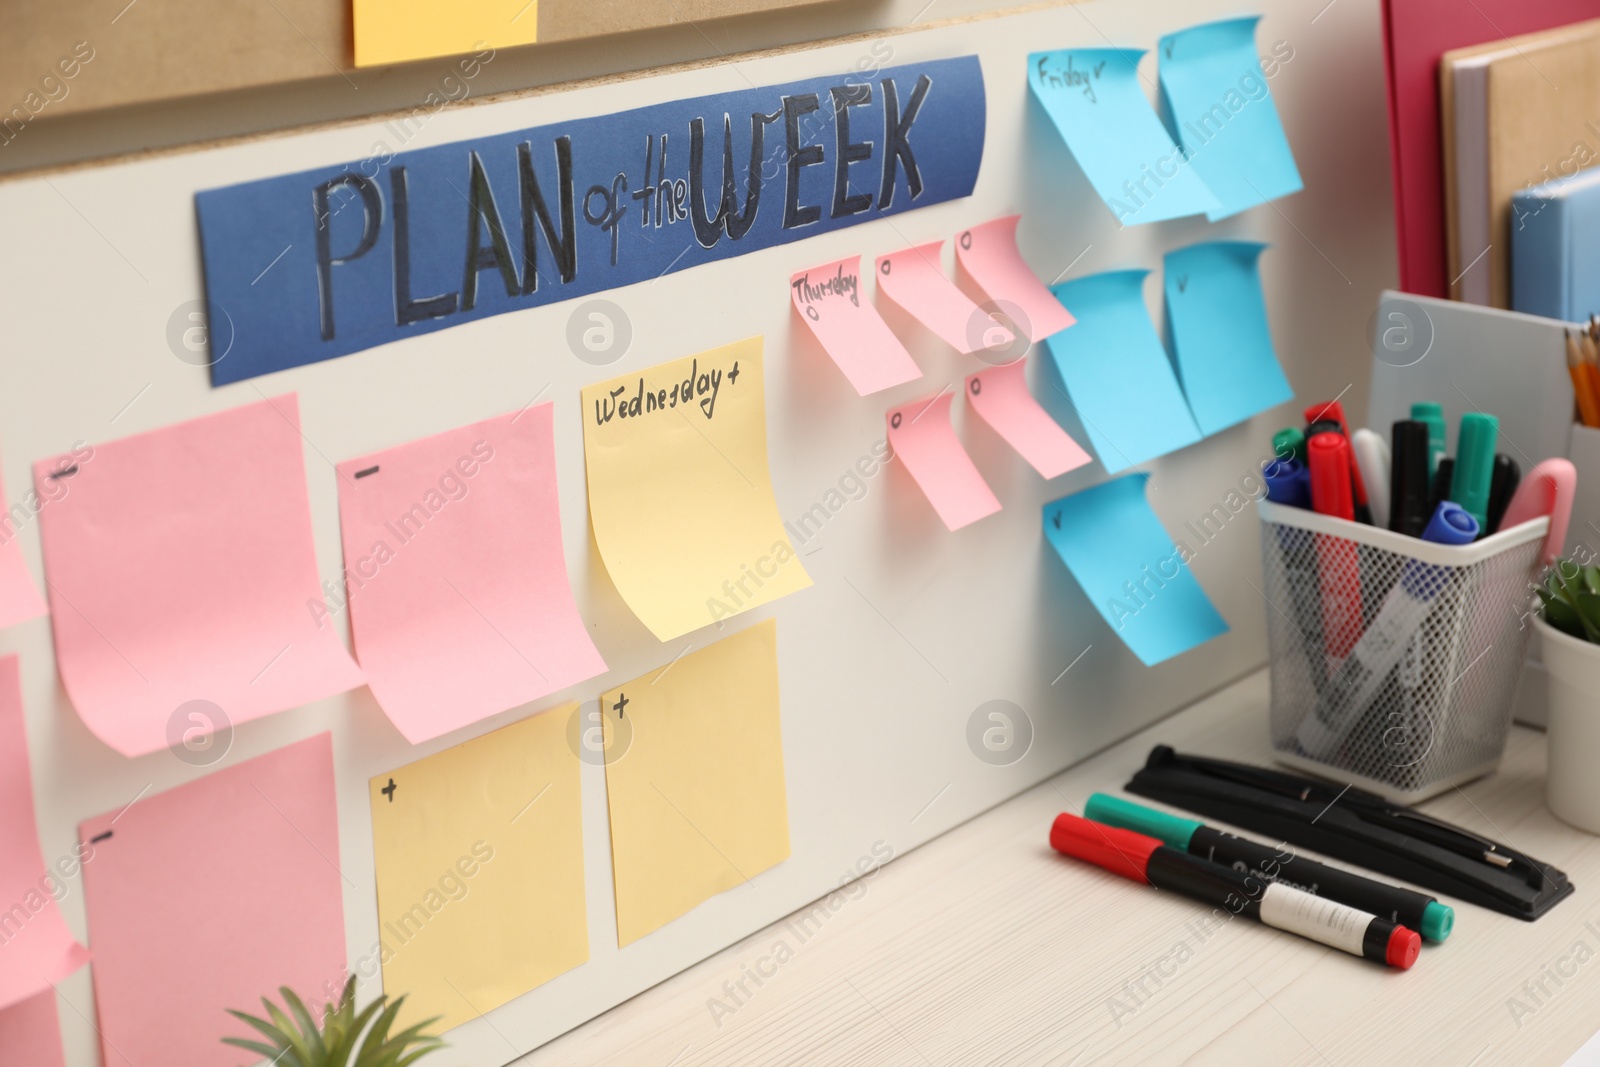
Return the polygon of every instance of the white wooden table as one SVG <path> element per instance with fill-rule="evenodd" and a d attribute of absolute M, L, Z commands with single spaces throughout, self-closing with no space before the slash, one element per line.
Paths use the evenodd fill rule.
<path fill-rule="evenodd" d="M 1543 805 L 1544 736 L 1516 727 L 1501 772 L 1430 801 L 1425 810 L 1508 843 L 1568 872 L 1579 890 L 1534 924 L 1458 903 L 1455 933 L 1444 946 L 1426 946 L 1413 971 L 1399 973 L 1240 919 L 1208 932 L 1191 925 L 1207 908 L 1058 856 L 1045 843 L 1050 820 L 1063 809 L 1079 812 L 1091 791 L 1117 791 L 1157 742 L 1204 754 L 1267 764 L 1265 673 L 1254 675 L 876 870 L 812 909 L 773 925 L 521 1059 L 520 1064 L 725 1065 L 1166 1064 L 1560 1064 L 1600 1028 L 1600 840 L 1559 823 Z"/>

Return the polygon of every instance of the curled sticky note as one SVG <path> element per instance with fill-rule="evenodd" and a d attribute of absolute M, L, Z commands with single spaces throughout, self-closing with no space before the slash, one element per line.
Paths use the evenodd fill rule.
<path fill-rule="evenodd" d="M 1053 291 L 1077 310 L 1079 324 L 1047 341 L 1051 356 L 1101 463 L 1112 474 L 1200 440 L 1200 436 L 1141 294 L 1148 271 L 1130 270 L 1094 274 L 1062 283 Z"/>
<path fill-rule="evenodd" d="M 585 902 L 580 767 L 568 737 L 600 728 L 575 721 L 580 706 L 569 702 L 372 778 L 369 787 L 379 927 L 388 951 L 381 960 L 384 989 L 407 992 L 396 1030 L 436 1017 L 435 1033 L 465 1024 L 588 960 L 589 952 Z M 462 896 L 448 907 L 416 909 L 441 887 L 441 874 L 454 875 Z"/>
<path fill-rule="evenodd" d="M 215 731 L 355 688 L 364 680 L 329 622 L 314 551 L 297 403 L 292 393 L 191 420 L 35 463 L 35 483 L 41 495 L 70 468 L 70 492 L 40 511 L 41 534 L 59 669 L 65 689 L 90 731 L 123 755 L 136 756 L 166 748 L 191 747 Z"/>
<path fill-rule="evenodd" d="M 1164 268 L 1165 310 L 1174 357 L 1191 412 L 1202 435 L 1210 435 L 1293 398 L 1293 392 L 1274 353 L 1257 262 L 1266 245 L 1253 242 L 1221 241 L 1196 244 L 1167 253 Z"/>
<path fill-rule="evenodd" d="M 419 743 L 594 677 L 607 669 L 580 618 L 567 575 L 561 539 L 551 404 L 546 403 L 338 464 L 346 581 L 355 648 L 375 698 L 409 742 Z"/>
<path fill-rule="evenodd" d="M 1089 454 L 1055 422 L 1028 390 L 1025 374 L 1026 359 L 1019 360 L 967 377 L 966 386 L 969 406 L 1045 478 L 1052 478 L 1090 462 Z"/>
<path fill-rule="evenodd" d="M 791 280 L 792 307 L 862 397 L 922 376 L 912 357 L 865 296 L 860 275 L 860 256 L 853 256 L 794 274 Z"/>
<path fill-rule="evenodd" d="M 53 986 L 89 961 L 89 953 L 78 944 L 65 923 L 50 888 L 60 872 L 47 869 L 38 839 L 17 655 L 0 658 L 0 1012 L 45 992 L 50 995 L 53 1010 Z M 73 857 L 74 866 L 82 857 Z"/>
<path fill-rule="evenodd" d="M 950 418 L 953 393 L 945 392 L 892 409 L 887 414 L 888 440 L 895 457 L 902 461 L 949 530 L 954 531 L 1001 509 L 1000 503 L 955 435 Z"/>
<path fill-rule="evenodd" d="M 877 285 L 883 295 L 913 316 L 937 336 L 964 355 L 1010 344 L 1015 337 L 992 313 L 979 307 L 944 274 L 940 264 L 944 241 L 935 241 L 878 257 L 876 264 Z"/>
<path fill-rule="evenodd" d="M 1147 666 L 1160 663 L 1229 630 L 1188 567 L 1193 550 L 1172 540 L 1146 499 L 1147 474 L 1137 473 L 1119 477 L 1043 506 L 1043 527 L 1048 542 L 1067 566 L 1090 603 L 1121 640 Z"/>
<path fill-rule="evenodd" d="M 1090 48 L 1031 53 L 1027 60 L 1030 91 L 1041 104 L 1086 177 L 1121 225 L 1134 225 L 1216 211 L 1219 204 L 1150 105 L 1137 72 L 1142 49 Z"/>
<path fill-rule="evenodd" d="M 241 1058 L 219 1038 L 254 1033 L 225 1014 L 228 1009 L 247 1009 L 283 985 L 315 1004 L 338 998 L 348 964 L 331 734 L 324 733 L 155 794 L 130 795 L 123 806 L 83 822 L 78 827 L 88 925 L 95 955 L 92 973 L 104 1065 L 182 1064 L 186 1067 L 236 1067 Z"/>
<path fill-rule="evenodd" d="M 44 992 L 0 1011 L 0 1067 L 66 1067 L 55 990 L 50 988 Z"/>
<path fill-rule="evenodd" d="M 599 711 L 603 732 L 619 946 L 627 946 L 723 892 L 747 885 L 790 855 L 779 689 L 776 620 L 767 619 L 712 644 L 683 653 L 658 670 L 603 694 Z"/>
<path fill-rule="evenodd" d="M 1260 16 L 1247 16 L 1202 24 L 1162 37 L 1159 44 L 1159 79 L 1163 121 L 1183 149 L 1188 165 L 1219 202 L 1207 215 L 1213 221 L 1301 189 L 1303 185 L 1256 49 L 1254 32 Z"/>
<path fill-rule="evenodd" d="M 668 640 L 810 586 L 810 580 L 790 543 L 773 494 L 767 452 L 762 340 L 759 336 L 587 387 L 582 394 L 585 456 L 592 528 L 605 567 L 622 598 L 659 640 Z"/>
<path fill-rule="evenodd" d="M 1016 232 L 1021 216 L 1013 215 L 992 220 L 963 231 L 957 237 L 957 262 L 996 307 L 985 306 L 984 311 L 999 311 L 1028 340 L 1037 342 L 1072 326 L 1075 318 L 1050 292 L 1023 260 L 1016 241 Z"/>

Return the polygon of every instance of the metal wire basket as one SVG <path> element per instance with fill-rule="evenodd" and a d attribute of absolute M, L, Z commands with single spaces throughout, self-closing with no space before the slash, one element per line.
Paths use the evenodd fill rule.
<path fill-rule="evenodd" d="M 1280 762 L 1411 804 L 1497 768 L 1512 723 L 1513 701 L 1531 627 L 1532 588 L 1549 519 L 1536 519 L 1466 546 L 1445 546 L 1292 507 L 1259 503 L 1270 654 L 1272 743 Z"/>

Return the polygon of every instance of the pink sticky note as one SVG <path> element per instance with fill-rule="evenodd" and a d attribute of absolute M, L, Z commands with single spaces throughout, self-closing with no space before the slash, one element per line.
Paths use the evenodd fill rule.
<path fill-rule="evenodd" d="M 44 614 L 47 609 L 46 603 L 38 591 L 24 561 L 17 537 L 18 530 L 45 505 L 63 495 L 68 487 L 64 479 L 50 484 L 51 495 L 38 494 L 18 502 L 0 515 L 0 627 L 6 627 Z M 0 484 L 0 509 L 5 507 L 4 488 Z"/>
<path fill-rule="evenodd" d="M 791 280 L 791 296 L 794 309 L 860 395 L 864 396 L 922 377 L 914 360 L 865 296 L 859 270 L 861 257 L 857 255 L 794 274 Z"/>
<path fill-rule="evenodd" d="M 105 1067 L 148 1067 L 156 1064 L 192 1067 L 234 1067 L 242 1056 L 219 1039 L 253 1034 L 224 1013 L 230 1008 L 260 1013 L 260 999 L 287 985 L 313 1006 L 336 998 L 345 974 L 346 951 L 331 735 L 324 733 L 156 795 L 130 799 L 128 806 L 79 824 L 80 847 L 93 850 L 83 863 L 85 903 L 95 956 L 93 979 Z"/>
<path fill-rule="evenodd" d="M 1004 346 L 1014 339 L 1013 334 L 988 313 L 984 311 L 943 274 L 940 263 L 943 241 L 937 241 L 878 257 L 876 264 L 876 278 L 880 292 L 928 327 L 936 335 L 963 354 Z"/>
<path fill-rule="evenodd" d="M 78 856 L 64 856 L 56 868 L 47 868 L 38 840 L 17 655 L 0 658 L 0 1010 L 43 993 L 85 964 L 90 956 L 68 929 L 56 903 L 65 879 L 77 873 Z"/>
<path fill-rule="evenodd" d="M 953 393 L 943 392 L 933 397 L 925 398 L 888 411 L 888 440 L 894 456 L 903 462 L 948 528 L 953 531 L 1000 510 L 1001 506 L 955 435 L 950 419 Z"/>
<path fill-rule="evenodd" d="M 55 992 L 52 988 L 0 1011 L 0 1067 L 66 1067 Z"/>
<path fill-rule="evenodd" d="M 1092 457 L 1067 434 L 1041 406 L 1029 391 L 1025 377 L 1026 359 L 1017 360 L 970 376 L 965 380 L 970 407 L 1043 476 L 1049 479 L 1088 463 Z"/>
<path fill-rule="evenodd" d="M 993 302 L 1013 305 L 1007 309 L 1016 325 L 1031 341 L 1038 342 L 1072 325 L 1076 320 L 1038 279 L 1022 258 L 1016 242 L 1016 230 L 1021 217 L 1013 214 L 964 230 L 957 238 L 957 259 L 960 266 Z"/>
<path fill-rule="evenodd" d="M 419 743 L 596 676 L 607 669 L 579 614 L 567 575 L 562 547 L 551 404 L 547 403 L 339 464 L 340 514 L 352 627 L 357 655 L 377 701 L 409 742 Z"/>
<path fill-rule="evenodd" d="M 364 681 L 332 626 L 318 624 L 323 597 L 314 554 L 296 397 L 290 394 L 104 444 L 70 476 L 70 492 L 41 511 L 41 534 L 59 670 L 72 703 L 91 730 L 109 746 L 130 758 L 173 745 L 201 743 L 206 733 L 352 689 Z M 52 457 L 34 464 L 39 492 L 68 457 Z"/>

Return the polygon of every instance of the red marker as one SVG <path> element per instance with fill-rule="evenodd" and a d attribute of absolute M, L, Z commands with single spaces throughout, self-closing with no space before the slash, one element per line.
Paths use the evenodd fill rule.
<path fill-rule="evenodd" d="M 1349 427 L 1339 400 L 1334 400 L 1309 406 L 1303 413 L 1309 425 L 1321 420 L 1330 420 L 1338 423 L 1341 434 L 1348 445 L 1350 441 Z M 1354 490 L 1355 517 L 1360 521 L 1371 523 L 1366 487 L 1358 466 L 1352 463 L 1350 475 Z"/>
<path fill-rule="evenodd" d="M 1322 602 L 1323 636 L 1327 654 L 1336 664 L 1348 655 L 1361 635 L 1363 620 L 1358 547 L 1353 541 L 1318 533 L 1315 537 Z M 1343 436 L 1331 432 L 1315 435 L 1307 442 L 1313 509 L 1319 513 L 1349 520 L 1354 518 L 1353 510 L 1350 448 Z"/>
<path fill-rule="evenodd" d="M 1056 818 L 1049 835 L 1052 848 L 1127 878 L 1176 892 L 1349 953 L 1402 969 L 1410 969 L 1420 953 L 1420 936 L 1406 927 L 1366 912 L 1165 846 L 1155 838 L 1063 813 Z"/>

